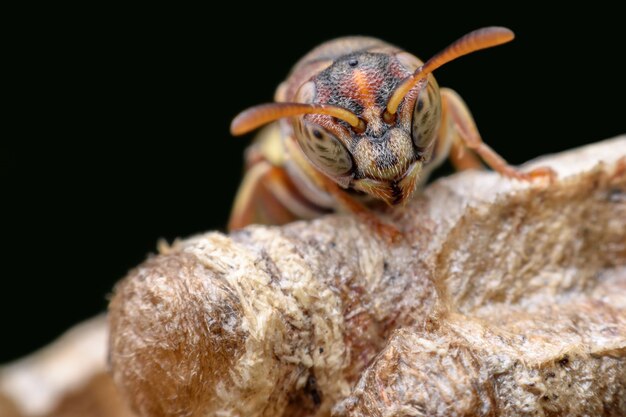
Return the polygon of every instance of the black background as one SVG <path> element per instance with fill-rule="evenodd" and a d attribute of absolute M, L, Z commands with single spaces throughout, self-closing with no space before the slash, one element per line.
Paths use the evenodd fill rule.
<path fill-rule="evenodd" d="M 439 84 L 457 89 L 470 106 L 485 140 L 513 163 L 617 135 L 625 131 L 623 46 L 626 39 L 619 20 L 620 13 L 597 6 L 552 13 L 539 9 L 518 9 L 510 5 L 495 9 L 457 9 L 449 4 L 404 6 L 398 2 L 367 8 L 351 2 L 345 9 L 323 3 L 306 3 L 292 9 L 231 3 L 223 14 L 211 9 L 79 10 L 80 19 L 68 18 L 23 35 L 29 46 L 20 49 L 15 64 L 17 94 L 12 102 L 17 130 L 3 136 L 1 158 L 3 240 L 0 362 L 11 360 L 46 344 L 71 325 L 104 310 L 114 283 L 155 249 L 157 238 L 174 238 L 213 229 L 223 229 L 242 171 L 242 153 L 251 136 L 231 139 L 228 132 L 229 119 L 245 107 L 272 100 L 273 91 L 297 59 L 320 42 L 345 34 L 364 34 L 383 38 L 425 59 L 468 31 L 486 25 L 506 25 L 518 34 L 514 43 L 465 57 L 436 71 Z"/>

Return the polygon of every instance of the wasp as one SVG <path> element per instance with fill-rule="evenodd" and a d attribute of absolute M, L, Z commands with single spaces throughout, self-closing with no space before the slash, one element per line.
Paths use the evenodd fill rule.
<path fill-rule="evenodd" d="M 465 103 L 453 90 L 439 87 L 432 74 L 434 70 L 461 56 L 508 42 L 514 38 L 513 31 L 502 27 L 486 27 L 466 34 L 424 63 L 414 56 L 392 45 L 371 37 L 344 37 L 324 43 L 303 57 L 276 91 L 274 103 L 262 104 L 243 111 L 232 120 L 231 134 L 242 135 L 274 121 L 262 130 L 246 152 L 246 173 L 235 200 L 229 224 L 231 231 L 252 223 L 281 224 L 298 219 L 310 219 L 333 211 L 342 210 L 354 213 L 384 235 L 394 237 L 399 233 L 394 227 L 381 221 L 369 210 L 377 205 L 397 206 L 407 202 L 432 171 L 448 156 L 458 170 L 481 167 L 481 159 L 490 167 L 504 176 L 520 180 L 554 177 L 550 168 L 539 168 L 529 172 L 519 172 L 484 142 Z"/>

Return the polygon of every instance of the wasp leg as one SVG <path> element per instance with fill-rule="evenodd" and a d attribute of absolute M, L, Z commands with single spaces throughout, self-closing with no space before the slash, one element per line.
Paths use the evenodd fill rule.
<path fill-rule="evenodd" d="M 455 140 L 453 136 L 449 157 L 450 162 L 457 171 L 469 170 L 470 169 L 480 170 L 485 168 L 484 166 L 476 154 L 467 148 L 458 137 L 458 133 Z"/>
<path fill-rule="evenodd" d="M 552 180 L 556 175 L 554 171 L 547 167 L 540 167 L 527 172 L 521 172 L 512 166 L 490 147 L 483 142 L 473 119 L 466 105 L 457 93 L 447 88 L 442 88 L 441 93 L 443 108 L 443 124 L 452 124 L 448 128 L 454 131 L 447 134 L 453 135 L 452 163 L 461 167 L 472 167 L 477 162 L 469 160 L 468 153 L 464 150 L 468 149 L 478 154 L 487 165 L 504 176 L 520 180 L 532 180 L 536 178 L 541 178 Z"/>
<path fill-rule="evenodd" d="M 429 172 L 440 165 L 447 156 L 455 169 L 459 171 L 471 169 L 475 169 L 480 170 L 485 168 L 478 156 L 465 145 L 460 137 L 458 129 L 450 126 L 447 120 L 442 125 L 440 129 L 438 138 L 433 153 L 433 158 L 428 164 L 426 168 Z"/>
<path fill-rule="evenodd" d="M 318 217 L 324 213 L 321 208 L 313 206 L 305 201 L 295 188 L 284 169 L 273 165 L 267 161 L 262 160 L 256 163 L 248 170 L 240 187 L 231 214 L 228 229 L 233 230 L 239 229 L 253 223 L 278 225 L 301 219 L 308 219 Z"/>
<path fill-rule="evenodd" d="M 268 179 L 272 176 L 272 171 L 276 168 L 265 161 L 261 161 L 250 168 L 247 172 L 237 193 L 228 224 L 228 230 L 237 230 L 254 223 L 269 224 L 283 224 L 296 219 L 294 215 L 284 208 L 272 194 L 266 184 Z"/>
<path fill-rule="evenodd" d="M 284 169 L 272 165 L 266 161 L 259 161 L 248 170 L 240 187 L 235 201 L 228 226 L 229 231 L 240 229 L 250 224 L 285 224 L 299 219 L 314 218 L 324 214 L 319 208 L 311 207 L 299 198 L 298 193 Z M 333 195 L 340 206 L 346 210 L 354 214 L 377 234 L 389 242 L 396 242 L 402 235 L 398 229 L 381 221 L 375 214 L 341 189 L 335 183 L 320 174 L 319 179 L 327 191 Z"/>

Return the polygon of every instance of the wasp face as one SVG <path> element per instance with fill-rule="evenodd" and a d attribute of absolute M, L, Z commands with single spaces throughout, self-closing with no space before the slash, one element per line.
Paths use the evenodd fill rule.
<path fill-rule="evenodd" d="M 439 123 L 441 109 L 437 85 L 432 76 L 407 94 L 394 117 L 385 117 L 386 106 L 395 88 L 421 64 L 416 58 L 404 53 L 395 54 L 366 52 L 350 54 L 337 61 L 302 86 L 297 94 L 297 101 L 303 103 L 341 107 L 355 114 L 364 122 L 364 129 L 356 129 L 345 122 L 328 115 L 308 114 L 297 119 L 295 135 L 303 151 L 315 166 L 342 186 L 360 191 L 380 199 L 391 205 L 404 203 L 411 197 L 424 162 L 428 162 Z"/>

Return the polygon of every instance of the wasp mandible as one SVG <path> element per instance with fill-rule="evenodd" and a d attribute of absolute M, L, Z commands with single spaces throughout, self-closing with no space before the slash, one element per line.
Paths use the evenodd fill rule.
<path fill-rule="evenodd" d="M 398 233 L 370 212 L 369 207 L 381 201 L 391 206 L 403 204 L 413 196 L 418 185 L 448 156 L 457 170 L 483 166 L 478 157 L 494 170 L 507 177 L 523 180 L 550 178 L 555 174 L 548 167 L 526 172 L 518 172 L 482 140 L 467 106 L 453 90 L 439 87 L 432 74 L 435 69 L 461 56 L 511 41 L 515 37 L 511 30 L 501 27 L 487 27 L 468 33 L 424 63 L 411 54 L 375 38 L 365 37 L 346 37 L 330 41 L 315 48 L 295 65 L 287 80 L 278 87 L 274 102 L 253 107 L 242 112 L 231 123 L 231 134 L 242 135 L 270 122 L 279 121 L 263 129 L 246 153 L 246 174 L 237 195 L 229 224 L 229 229 L 237 229 L 251 223 L 281 224 L 297 219 L 310 219 L 342 208 L 354 213 L 385 235 Z"/>

